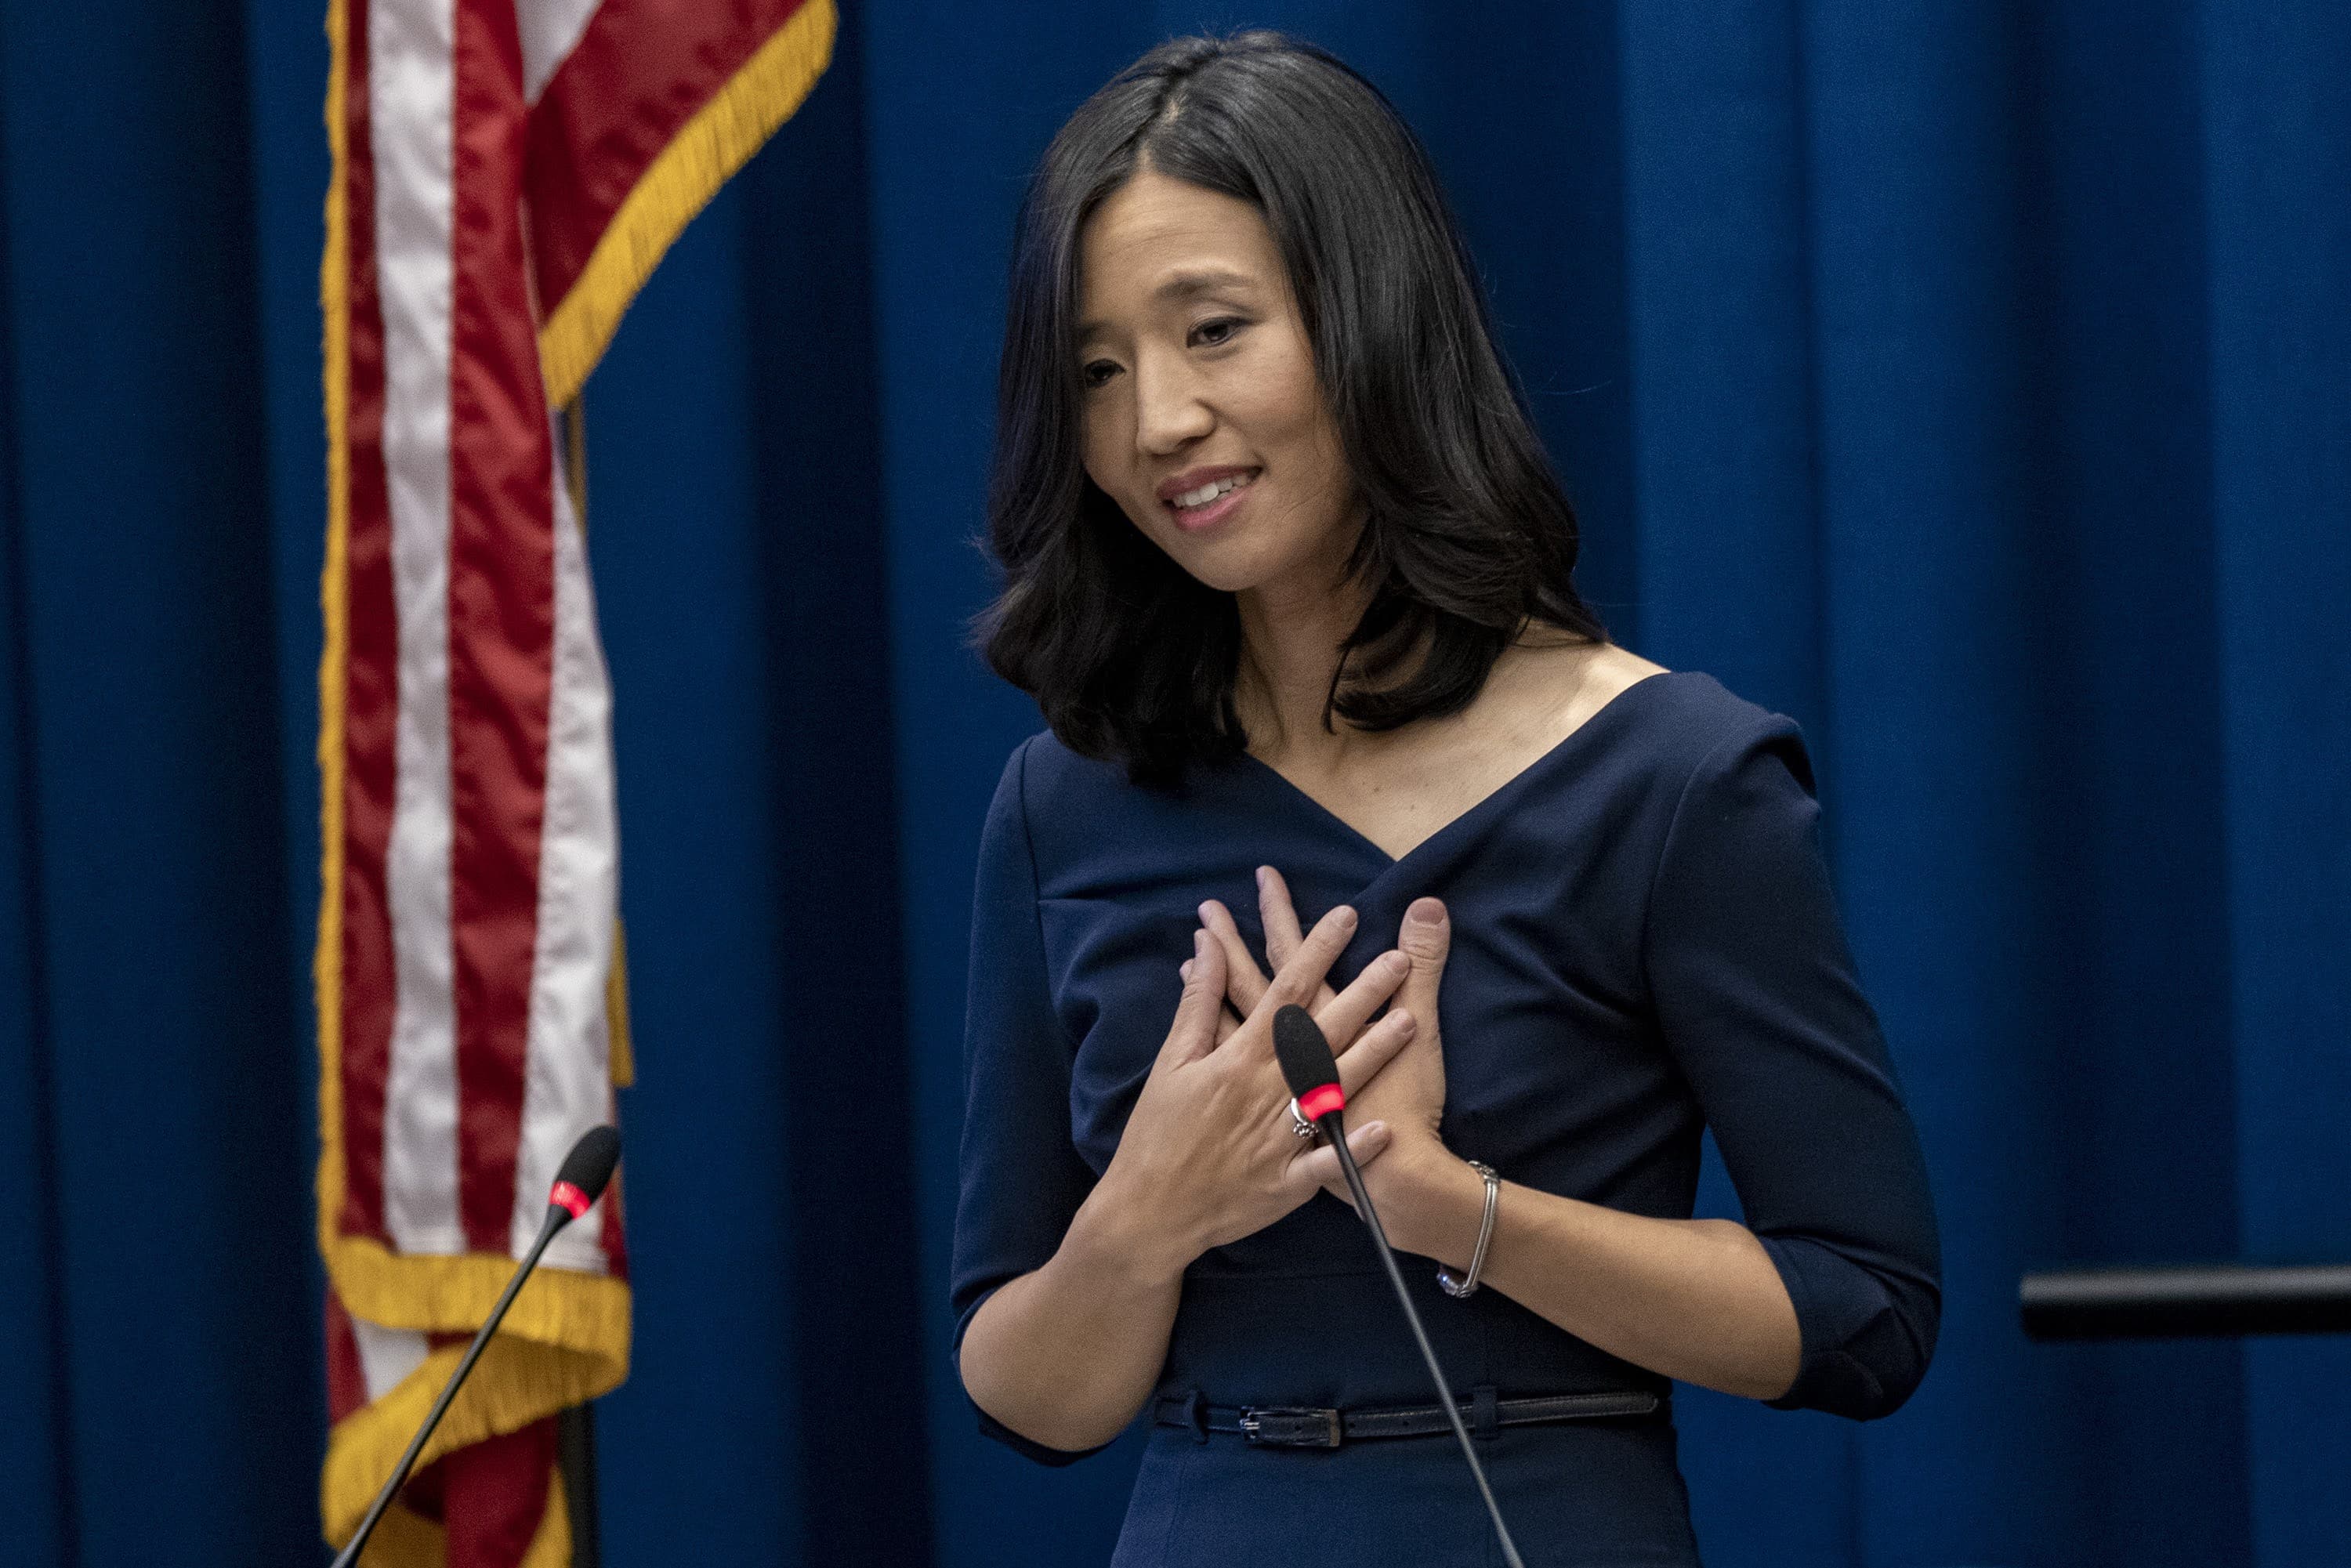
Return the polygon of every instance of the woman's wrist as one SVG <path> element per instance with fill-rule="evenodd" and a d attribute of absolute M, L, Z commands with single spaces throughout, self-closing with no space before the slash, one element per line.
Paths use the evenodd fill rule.
<path fill-rule="evenodd" d="M 1374 1168 L 1384 1177 L 1374 1195 L 1384 1228 L 1397 1249 L 1433 1259 L 1459 1271 L 1468 1267 L 1484 1218 L 1485 1182 L 1476 1170 L 1433 1136 L 1398 1141 Z"/>
<path fill-rule="evenodd" d="M 1081 1205 L 1066 1234 L 1062 1249 L 1073 1261 L 1113 1270 L 1145 1286 L 1176 1284 L 1201 1249 L 1191 1246 L 1166 1215 L 1144 1202 L 1118 1179 L 1114 1166 Z"/>

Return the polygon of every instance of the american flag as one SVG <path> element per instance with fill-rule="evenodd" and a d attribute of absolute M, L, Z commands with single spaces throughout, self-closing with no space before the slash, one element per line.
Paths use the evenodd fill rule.
<path fill-rule="evenodd" d="M 329 1268 L 328 1356 L 332 1432 L 320 1490 L 327 1538 L 346 1540 L 537 1229 L 557 1165 L 580 1132 L 615 1114 L 617 854 L 608 685 L 579 517 L 563 473 L 559 412 L 573 401 L 636 289 L 685 223 L 802 99 L 828 61 L 836 21 L 831 0 L 331 0 L 328 129 L 335 157 L 322 272 L 329 492 L 321 682 L 324 864 L 317 970 L 321 1073 L 320 1244 Z M 630 1303 L 618 1187 L 558 1239 L 424 1455 L 419 1479 L 380 1528 L 369 1560 L 503 1568 L 569 1560 L 550 1416 L 617 1385 L 628 1367 Z"/>

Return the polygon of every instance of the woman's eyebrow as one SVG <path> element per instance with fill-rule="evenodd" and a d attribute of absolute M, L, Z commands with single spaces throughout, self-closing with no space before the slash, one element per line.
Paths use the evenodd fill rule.
<path fill-rule="evenodd" d="M 1163 282 L 1154 292 L 1154 298 L 1161 300 L 1187 298 L 1224 288 L 1250 287 L 1255 281 L 1249 275 L 1230 269 L 1210 268 L 1176 273 Z"/>

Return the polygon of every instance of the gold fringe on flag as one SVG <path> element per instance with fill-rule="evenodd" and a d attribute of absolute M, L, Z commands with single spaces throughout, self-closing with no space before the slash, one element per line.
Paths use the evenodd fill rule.
<path fill-rule="evenodd" d="M 580 1401 L 575 1391 L 598 1380 L 602 1371 L 590 1358 L 513 1338 L 504 1329 L 486 1346 L 481 1359 L 418 1458 L 418 1470 L 450 1452 L 517 1430 Z M 358 1524 L 465 1352 L 463 1343 L 434 1350 L 401 1384 L 334 1427 L 320 1482 L 322 1523 L 329 1542 L 345 1542 Z M 367 1558 L 390 1563 L 438 1563 L 438 1531 L 416 1515 L 407 1518 L 434 1534 L 416 1542 L 430 1556 L 387 1553 L 380 1540 L 371 1542 Z M 559 1530 L 567 1547 L 559 1563 L 568 1563 L 569 1518 L 562 1509 L 559 1467 L 533 1552 L 552 1530 Z M 406 1510 L 388 1510 L 385 1523 Z"/>
<path fill-rule="evenodd" d="M 327 25 L 332 60 L 325 113 L 333 168 L 326 204 L 326 236 L 321 268 L 323 398 L 328 435 L 328 528 L 321 591 L 324 643 L 319 671 L 322 884 L 314 979 L 321 1068 L 319 1086 L 322 1148 L 318 1177 L 319 1245 L 331 1268 L 345 1185 L 340 1110 L 342 886 L 344 878 L 345 701 L 349 652 L 348 570 L 350 467 L 349 434 L 349 289 L 347 85 L 349 63 L 344 0 L 330 0 Z"/>
<path fill-rule="evenodd" d="M 539 335 L 540 356 L 549 402 L 559 407 L 573 399 L 605 349 L 632 298 L 684 228 L 802 101 L 829 62 L 837 28 L 835 0 L 807 0 L 676 134 L 623 200 L 571 287 L 552 310 Z"/>

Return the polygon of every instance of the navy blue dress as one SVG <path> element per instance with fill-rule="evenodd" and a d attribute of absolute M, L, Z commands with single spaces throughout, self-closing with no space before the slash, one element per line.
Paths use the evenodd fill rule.
<path fill-rule="evenodd" d="M 1405 906 L 1425 894 L 1447 903 L 1454 933 L 1439 1002 L 1447 1080 L 1443 1141 L 1514 1182 L 1646 1216 L 1690 1216 L 1703 1127 L 1711 1127 L 1751 1228 L 1782 1273 L 1802 1330 L 1801 1375 L 1780 1404 L 1868 1419 L 1898 1406 L 1923 1375 L 1938 1323 L 1938 1249 L 1920 1150 L 1840 926 L 1817 834 L 1810 767 L 1797 728 L 1691 672 L 1636 682 L 1538 761 L 1397 861 L 1252 757 L 1191 769 L 1181 790 L 1149 791 L 1040 733 L 1009 758 L 986 823 L 977 885 L 967 1043 L 967 1093 L 952 1285 L 957 1335 L 993 1289 L 1047 1262 L 1117 1142 L 1176 1009 L 1201 900 L 1223 900 L 1262 962 L 1253 871 L 1265 862 L 1284 873 L 1303 925 L 1343 902 L 1361 915 L 1355 939 L 1329 974 L 1335 988 L 1395 943 Z M 1481 1567 L 1500 1563 L 1471 1480 L 1450 1436 L 1360 1441 L 1334 1450 L 1269 1449 L 1230 1436 L 1155 1426 L 1114 1560 L 1119 1568 L 1224 1568 L 1237 1561 Z M 1362 1228 L 1348 1207 L 1323 1193 L 1272 1227 L 1199 1258 L 1186 1272 L 1160 1391 L 1219 1406 L 1399 1406 L 1430 1403 L 1426 1374 Z M 1501 1428 L 1479 1441 L 1506 1519 L 1529 1564 L 1694 1563 L 1697 1560 L 1669 1415 Z M 1435 1288 L 1433 1265 L 1405 1258 L 1422 1315 L 1460 1397 L 1484 1387 L 1499 1398 L 1669 1386 L 1555 1327 L 1491 1288 L 1458 1301 Z M 1048 1463 L 1077 1457 L 1030 1443 L 979 1413 L 983 1429 Z M 1333 1521 L 1336 1536 L 1294 1528 L 1308 1518 Z"/>

